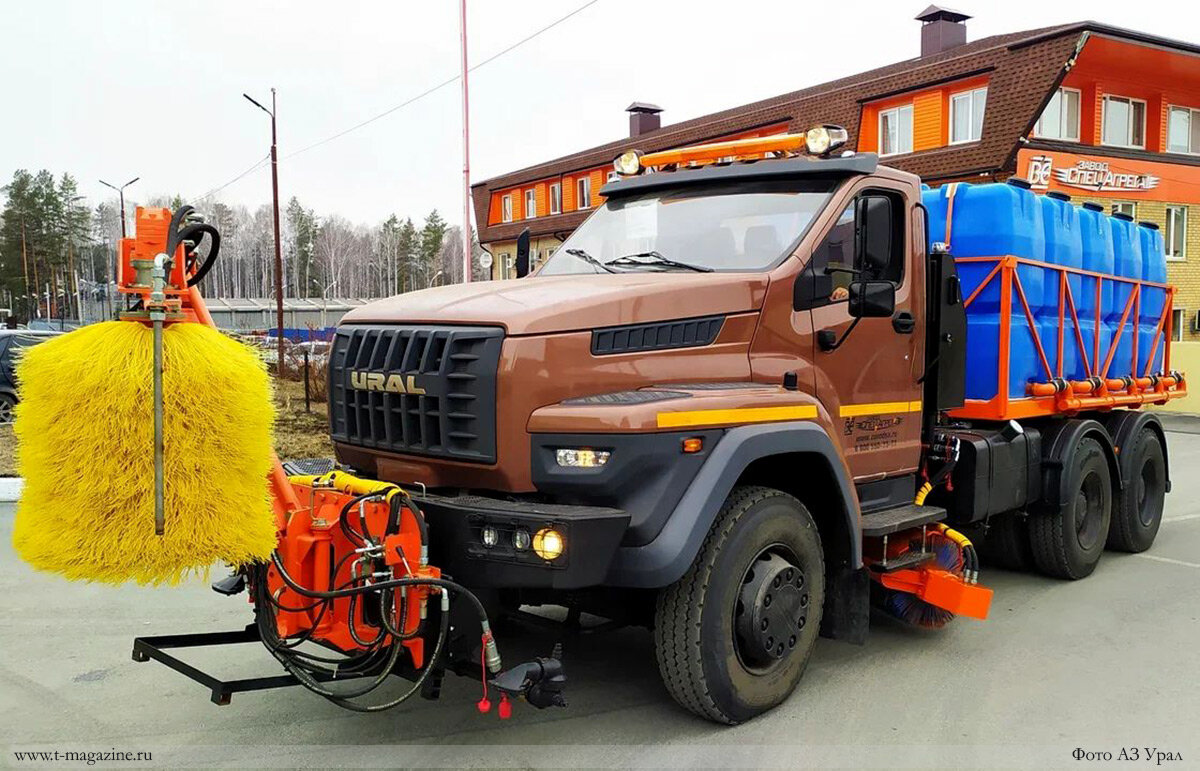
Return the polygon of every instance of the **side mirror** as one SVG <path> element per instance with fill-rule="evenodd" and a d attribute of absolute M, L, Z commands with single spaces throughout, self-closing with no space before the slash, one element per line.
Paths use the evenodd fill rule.
<path fill-rule="evenodd" d="M 849 287 L 848 312 L 853 318 L 881 318 L 890 317 L 894 314 L 895 306 L 895 286 L 891 281 L 877 280 L 852 282 Z"/>
<path fill-rule="evenodd" d="M 517 241 L 515 266 L 517 278 L 522 278 L 526 276 L 530 273 L 530 232 L 528 228 L 525 228 L 518 237 Z"/>
<path fill-rule="evenodd" d="M 891 259 L 893 226 L 892 201 L 890 197 L 879 195 L 869 195 L 858 199 L 856 213 L 856 261 L 867 277 L 876 277 L 884 275 Z"/>
<path fill-rule="evenodd" d="M 813 307 L 820 301 L 827 300 L 833 290 L 833 276 L 822 271 L 815 270 L 810 260 L 809 265 L 798 275 L 794 286 L 793 305 L 795 311 L 807 310 Z"/>

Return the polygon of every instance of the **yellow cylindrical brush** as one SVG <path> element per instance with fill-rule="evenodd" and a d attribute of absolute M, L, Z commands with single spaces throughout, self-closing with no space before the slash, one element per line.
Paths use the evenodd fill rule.
<path fill-rule="evenodd" d="M 152 330 L 133 320 L 90 325 L 29 349 L 17 367 L 22 399 L 14 413 L 18 471 L 26 480 L 14 523 L 13 544 L 20 556 L 35 567 L 73 579 L 104 582 L 175 583 L 192 573 L 203 575 L 218 559 L 233 564 L 268 559 L 275 546 L 275 525 L 267 485 L 272 456 L 273 408 L 266 366 L 250 348 L 198 323 L 170 323 L 163 332 L 164 374 L 165 534 L 155 536 Z"/>

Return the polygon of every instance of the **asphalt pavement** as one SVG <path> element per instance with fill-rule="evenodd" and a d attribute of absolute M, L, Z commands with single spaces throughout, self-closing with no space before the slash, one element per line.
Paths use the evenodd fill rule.
<path fill-rule="evenodd" d="M 13 751 L 152 752 L 152 760 L 93 766 L 331 767 L 338 766 L 674 767 L 1016 767 L 1049 768 L 1153 766 L 1167 754 L 1182 757 L 1155 767 L 1200 767 L 1200 655 L 1200 430 L 1184 420 L 1168 435 L 1174 486 L 1156 545 L 1144 555 L 1106 553 L 1093 577 L 1074 583 L 988 569 L 982 579 L 996 591 L 988 621 L 957 620 L 944 630 L 925 633 L 873 618 L 871 638 L 863 648 L 821 639 L 802 686 L 783 706 L 742 726 L 730 728 L 705 723 L 676 707 L 658 681 L 649 632 L 635 628 L 566 639 L 570 707 L 539 712 L 520 704 L 509 721 L 476 712 L 480 684 L 451 678 L 439 702 L 414 701 L 388 713 L 367 715 L 346 712 L 299 688 L 236 695 L 229 706 L 215 707 L 204 688 L 155 662 L 139 664 L 129 659 L 133 636 L 238 629 L 251 619 L 245 597 L 220 597 L 201 582 L 159 589 L 76 584 L 32 571 L 11 550 L 12 506 L 0 506 L 0 585 L 5 621 L 0 627 L 0 736 L 10 768 L 38 765 L 15 757 Z M 278 673 L 278 665 L 257 644 L 188 655 L 188 660 L 227 677 Z M 548 650 L 558 637 L 549 631 L 504 641 L 509 662 Z"/>

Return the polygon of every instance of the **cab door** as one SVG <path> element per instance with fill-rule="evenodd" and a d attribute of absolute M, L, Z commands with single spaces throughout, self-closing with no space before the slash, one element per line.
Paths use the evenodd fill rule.
<path fill-rule="evenodd" d="M 922 386 L 918 382 L 923 368 L 923 260 L 924 246 L 914 240 L 913 220 L 915 212 L 903 187 L 890 187 L 881 179 L 862 184 L 815 248 L 806 271 L 811 274 L 813 293 L 810 303 L 814 344 L 815 391 L 835 419 L 844 454 L 855 481 L 861 483 L 912 472 L 919 466 L 921 451 Z M 850 308 L 851 293 L 873 285 L 877 291 L 883 281 L 894 286 L 894 307 L 888 317 L 853 317 Z"/>

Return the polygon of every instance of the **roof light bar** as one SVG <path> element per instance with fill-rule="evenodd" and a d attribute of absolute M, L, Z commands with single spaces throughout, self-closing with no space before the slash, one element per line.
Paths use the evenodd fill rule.
<path fill-rule="evenodd" d="M 832 125 L 817 125 L 802 134 L 782 134 L 692 146 L 641 155 L 635 151 L 626 151 L 614 161 L 614 168 L 621 174 L 627 176 L 638 174 L 647 168 L 687 165 L 700 165 L 724 161 L 758 159 L 768 154 L 779 156 L 792 156 L 804 153 L 819 156 L 825 156 L 845 144 L 848 139 L 848 132 L 843 127 Z"/>

